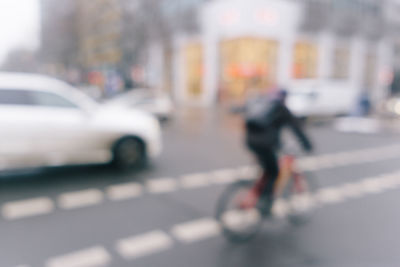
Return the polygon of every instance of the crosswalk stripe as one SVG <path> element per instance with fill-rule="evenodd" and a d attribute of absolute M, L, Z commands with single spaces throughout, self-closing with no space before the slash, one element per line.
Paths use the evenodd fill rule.
<path fill-rule="evenodd" d="M 125 183 L 127 184 L 122 184 L 110 186 L 106 189 L 106 193 L 109 199 L 115 201 L 124 200 L 133 198 L 141 196 L 143 191 L 142 185 L 138 183 Z"/>
<path fill-rule="evenodd" d="M 210 174 L 211 179 L 213 183 L 218 184 L 224 184 L 231 183 L 237 180 L 238 178 L 238 176 L 235 170 L 233 169 L 225 169 L 221 170 L 218 170 L 211 173 Z"/>
<path fill-rule="evenodd" d="M 202 219 L 185 223 L 174 226 L 171 231 L 174 237 L 183 242 L 190 243 L 218 235 L 220 232 L 220 228 L 218 222 L 213 219 L 209 218 L 204 218 Z"/>
<path fill-rule="evenodd" d="M 180 183 L 183 188 L 188 188 L 186 189 L 202 187 L 209 185 L 210 182 L 209 175 L 205 173 L 203 174 L 195 174 L 183 176 L 180 179 Z"/>
<path fill-rule="evenodd" d="M 30 199 L 19 201 L 5 203 L 2 207 L 2 215 L 5 219 L 10 220 L 14 220 L 34 216 L 46 214 L 52 212 L 54 209 L 54 204 L 52 200 L 46 197 L 42 197 L 38 198 Z"/>
<path fill-rule="evenodd" d="M 144 193 L 144 188 L 148 193 L 157 194 L 174 192 L 179 189 L 187 189 L 204 187 L 213 184 L 224 184 L 233 182 L 238 179 L 245 180 L 255 180 L 258 176 L 260 171 L 256 164 L 228 169 L 224 169 L 208 172 L 182 176 L 180 179 L 168 178 L 153 179 L 147 182 L 144 186 L 137 183 L 131 183 L 116 185 L 112 185 L 106 188 L 104 193 L 98 189 L 92 189 L 62 194 L 58 197 L 58 205 L 63 209 L 73 209 L 95 205 L 103 202 L 105 193 L 110 201 L 116 201 L 138 197 Z M 338 167 L 371 162 L 386 160 L 400 156 L 400 145 L 392 145 L 383 147 L 362 149 L 301 158 L 297 160 L 298 167 L 305 171 L 311 171 L 320 169 Z M 1 214 L 5 219 L 10 220 L 44 214 L 52 212 L 55 208 L 54 203 L 49 199 L 44 197 L 32 200 L 25 200 L 6 203 L 2 206 Z M 386 184 L 374 185 L 367 184 L 350 192 L 352 189 L 347 188 L 347 193 L 354 197 L 364 190 L 371 193 L 380 191 L 379 187 L 388 187 L 395 188 L 397 185 L 396 179 L 390 182 L 390 178 Z M 329 200 L 329 196 L 322 196 L 323 201 L 334 201 L 333 199 Z"/>
<path fill-rule="evenodd" d="M 150 193 L 156 193 L 154 194 L 161 193 L 165 193 L 172 192 L 176 190 L 178 186 L 176 179 L 172 178 L 161 178 L 159 179 L 153 179 L 148 181 L 147 184 L 147 188 Z"/>
<path fill-rule="evenodd" d="M 46 267 L 96 267 L 108 265 L 111 261 L 111 256 L 104 248 L 99 246 L 94 247 L 75 252 L 49 259 L 46 263 Z"/>
<path fill-rule="evenodd" d="M 84 190 L 80 191 L 65 193 L 59 196 L 58 201 L 60 207 L 67 210 L 72 209 L 90 206 L 96 205 L 102 202 L 104 197 L 103 192 L 97 189 L 87 189 L 89 190 Z"/>
<path fill-rule="evenodd" d="M 173 245 L 173 241 L 164 231 L 156 230 L 151 232 L 119 240 L 116 244 L 116 250 L 124 259 L 130 260 L 145 256 L 169 249 Z"/>

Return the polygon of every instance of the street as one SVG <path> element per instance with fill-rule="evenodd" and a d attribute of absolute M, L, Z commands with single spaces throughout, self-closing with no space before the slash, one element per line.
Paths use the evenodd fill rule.
<path fill-rule="evenodd" d="M 266 222 L 262 232 L 252 241 L 242 244 L 230 244 L 221 234 L 213 217 L 215 204 L 221 192 L 228 184 L 237 179 L 254 177 L 257 171 L 252 158 L 243 145 L 240 120 L 220 110 L 201 110 L 192 109 L 180 113 L 171 121 L 164 125 L 164 151 L 161 157 L 143 169 L 120 173 L 106 166 L 84 166 L 2 175 L 0 183 L 0 266 L 9 267 L 53 267 L 124 266 L 169 267 L 276 266 L 398 266 L 400 208 L 396 204 L 400 199 L 400 137 L 398 133 L 383 129 L 376 133 L 339 132 L 329 123 L 312 123 L 308 129 L 316 148 L 315 154 L 300 156 L 299 163 L 302 168 L 313 173 L 318 180 L 319 190 L 316 194 L 316 212 L 311 221 L 305 225 L 298 227 L 291 226 L 281 217 Z"/>

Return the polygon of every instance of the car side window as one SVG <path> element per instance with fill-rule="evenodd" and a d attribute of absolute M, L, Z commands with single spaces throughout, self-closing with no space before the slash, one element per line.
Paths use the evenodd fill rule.
<path fill-rule="evenodd" d="M 78 106 L 67 99 L 63 97 L 53 93 L 36 91 L 30 91 L 30 96 L 32 100 L 33 105 L 38 106 L 48 107 L 69 108 L 78 108 Z"/>
<path fill-rule="evenodd" d="M 149 104 L 155 101 L 154 100 L 154 99 L 150 97 L 143 97 L 145 98 L 138 99 L 136 102 L 137 105 Z"/>
<path fill-rule="evenodd" d="M 30 105 L 32 104 L 29 97 L 28 92 L 23 90 L 4 89 L 0 89 L 0 105 Z"/>

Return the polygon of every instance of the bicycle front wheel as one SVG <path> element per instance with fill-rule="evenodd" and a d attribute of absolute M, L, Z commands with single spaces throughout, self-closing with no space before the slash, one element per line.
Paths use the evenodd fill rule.
<path fill-rule="evenodd" d="M 219 221 L 224 234 L 231 242 L 241 242 L 248 241 L 256 235 L 262 224 L 262 215 L 256 207 L 258 200 L 252 193 L 253 182 L 249 181 L 239 181 L 229 186 L 223 193 L 217 203 L 216 214 L 216 219 Z"/>

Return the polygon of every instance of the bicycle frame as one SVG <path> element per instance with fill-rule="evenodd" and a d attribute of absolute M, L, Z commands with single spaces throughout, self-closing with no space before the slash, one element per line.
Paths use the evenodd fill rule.
<path fill-rule="evenodd" d="M 296 164 L 296 156 L 288 154 L 281 157 L 280 162 L 280 170 L 279 174 L 274 190 L 274 197 L 277 198 L 281 197 L 285 188 L 287 185 L 290 179 L 294 179 L 294 186 L 293 190 L 297 192 L 304 192 L 307 188 L 302 175 L 297 169 Z"/>
<path fill-rule="evenodd" d="M 286 154 L 281 156 L 279 160 L 279 174 L 274 186 L 274 190 L 273 194 L 275 199 L 279 198 L 283 195 L 284 191 L 290 180 L 290 179 L 294 179 L 294 186 L 293 190 L 297 192 L 301 192 L 305 190 L 302 175 L 297 171 L 296 166 L 296 157 L 291 154 Z M 267 180 L 264 180 L 264 173 L 261 178 L 256 181 L 251 191 L 252 193 L 256 193 L 256 199 L 254 199 L 254 195 L 248 194 L 246 198 L 239 201 L 240 206 L 247 207 L 251 207 L 255 205 L 259 196 L 264 188 L 268 182 Z"/>
<path fill-rule="evenodd" d="M 284 155 L 280 158 L 279 162 L 280 168 L 279 174 L 274 188 L 274 196 L 275 198 L 279 198 L 282 194 L 290 179 L 295 172 L 294 166 L 295 161 L 295 157 L 292 155 Z"/>

